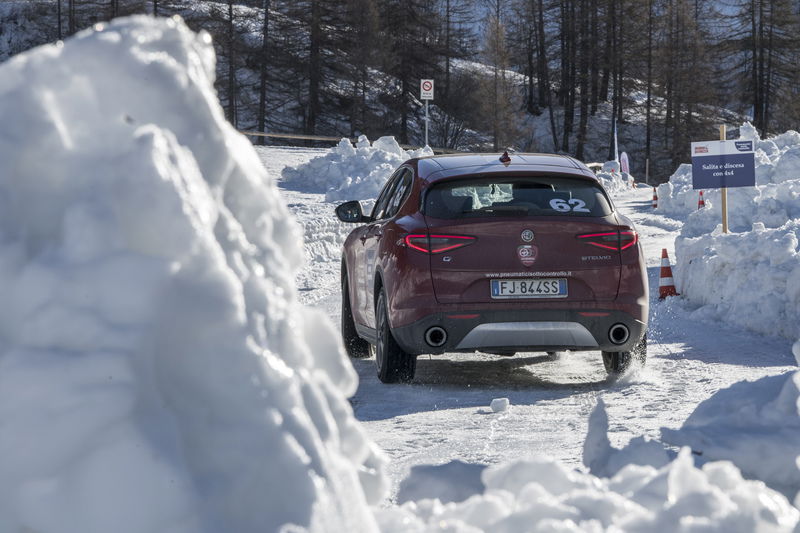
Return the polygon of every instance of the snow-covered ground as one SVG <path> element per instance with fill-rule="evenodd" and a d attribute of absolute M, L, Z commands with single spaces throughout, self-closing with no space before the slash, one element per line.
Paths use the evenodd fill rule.
<path fill-rule="evenodd" d="M 280 179 L 318 156 L 332 162 L 330 151 L 253 147 L 226 123 L 213 91 L 214 58 L 208 37 L 191 33 L 181 21 L 137 17 L 84 32 L 62 44 L 34 50 L 0 66 L 0 115 L 15 127 L 0 139 L 0 454 L 0 533 L 37 532 L 374 531 L 799 531 L 797 458 L 800 428 L 800 346 L 790 328 L 769 336 L 735 325 L 723 304 L 703 313 L 690 285 L 679 287 L 683 297 L 657 301 L 660 250 L 689 239 L 699 215 L 651 211 L 649 189 L 631 189 L 617 176 L 608 176 L 619 209 L 636 221 L 645 249 L 652 296 L 648 364 L 615 381 L 606 378 L 597 352 L 568 353 L 555 362 L 537 353 L 516 356 L 452 355 L 421 359 L 411 385 L 380 385 L 371 360 L 347 361 L 338 338 L 340 246 L 350 228 L 334 219 L 332 200 L 348 192 L 369 194 L 391 171 L 386 152 L 397 152 L 389 138 L 355 150 L 337 147 L 338 164 L 364 169 L 369 186 L 313 188 L 308 179 Z M 764 272 L 794 272 L 797 248 L 787 227 L 760 223 L 731 236 L 710 235 L 709 248 L 732 239 L 768 251 L 780 245 L 785 253 Z M 791 208 L 794 180 L 779 173 L 778 152 L 789 169 L 794 136 L 788 135 L 768 151 L 776 156 L 770 183 Z M 686 277 L 704 271 L 685 261 L 678 266 Z M 763 242 L 751 236 L 768 230 L 782 231 Z M 792 276 L 783 285 L 792 312 Z"/>

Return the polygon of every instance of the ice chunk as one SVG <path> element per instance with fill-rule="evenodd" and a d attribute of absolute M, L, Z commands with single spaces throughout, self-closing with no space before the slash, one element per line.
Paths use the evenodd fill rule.
<path fill-rule="evenodd" d="M 508 408 L 510 403 L 508 398 L 496 398 L 491 401 L 490 406 L 491 410 L 496 413 L 499 412 L 505 412 Z"/>

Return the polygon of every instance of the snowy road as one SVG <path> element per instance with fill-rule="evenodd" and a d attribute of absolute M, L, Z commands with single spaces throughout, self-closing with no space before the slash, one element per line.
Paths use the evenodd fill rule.
<path fill-rule="evenodd" d="M 605 399 L 610 420 L 609 437 L 618 448 L 640 434 L 658 440 L 661 427 L 678 428 L 700 401 L 735 382 L 779 374 L 795 368 L 790 341 L 743 332 L 724 324 L 705 322 L 692 316 L 691 309 L 679 299 L 658 302 L 658 275 L 662 248 L 667 248 L 674 259 L 673 241 L 682 222 L 650 213 L 651 189 L 636 189 L 615 197 L 617 208 L 636 222 L 646 254 L 651 294 L 648 364 L 617 381 L 606 380 L 599 352 L 575 352 L 551 362 L 544 354 L 521 354 L 511 358 L 475 354 L 420 357 L 413 384 L 385 386 L 377 380 L 372 359 L 353 361 L 361 382 L 352 404 L 356 415 L 391 460 L 389 468 L 394 493 L 412 465 L 442 463 L 455 459 L 490 464 L 525 456 L 545 454 L 579 467 L 589 414 L 600 394 Z M 339 316 L 339 249 L 349 227 L 335 220 L 332 204 L 324 202 L 324 195 L 281 188 L 281 194 L 305 230 L 307 264 L 297 281 L 302 302 L 321 308 L 338 324 Z M 320 154 L 319 150 L 284 148 L 262 148 L 260 154 L 271 175 L 279 180 L 281 169 Z M 493 398 L 509 397 L 512 407 L 505 413 L 492 413 L 488 406 Z"/>

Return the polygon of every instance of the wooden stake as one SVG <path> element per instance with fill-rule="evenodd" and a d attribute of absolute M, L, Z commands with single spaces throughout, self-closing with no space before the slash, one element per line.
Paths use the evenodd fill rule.
<path fill-rule="evenodd" d="M 723 187 L 721 190 L 721 198 L 722 220 L 722 227 L 723 233 L 728 234 L 728 218 L 727 195 L 727 188 Z M 722 125 L 719 127 L 720 135 L 720 140 L 725 142 L 726 138 L 726 125 Z"/>

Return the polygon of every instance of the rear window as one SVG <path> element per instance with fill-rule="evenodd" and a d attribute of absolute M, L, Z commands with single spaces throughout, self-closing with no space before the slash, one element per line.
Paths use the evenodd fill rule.
<path fill-rule="evenodd" d="M 601 185 L 591 181 L 558 177 L 538 177 L 475 178 L 442 182 L 429 189 L 424 199 L 423 210 L 425 215 L 436 218 L 450 219 L 500 216 L 504 217 L 555 216 L 597 217 L 612 214 L 611 205 Z"/>

